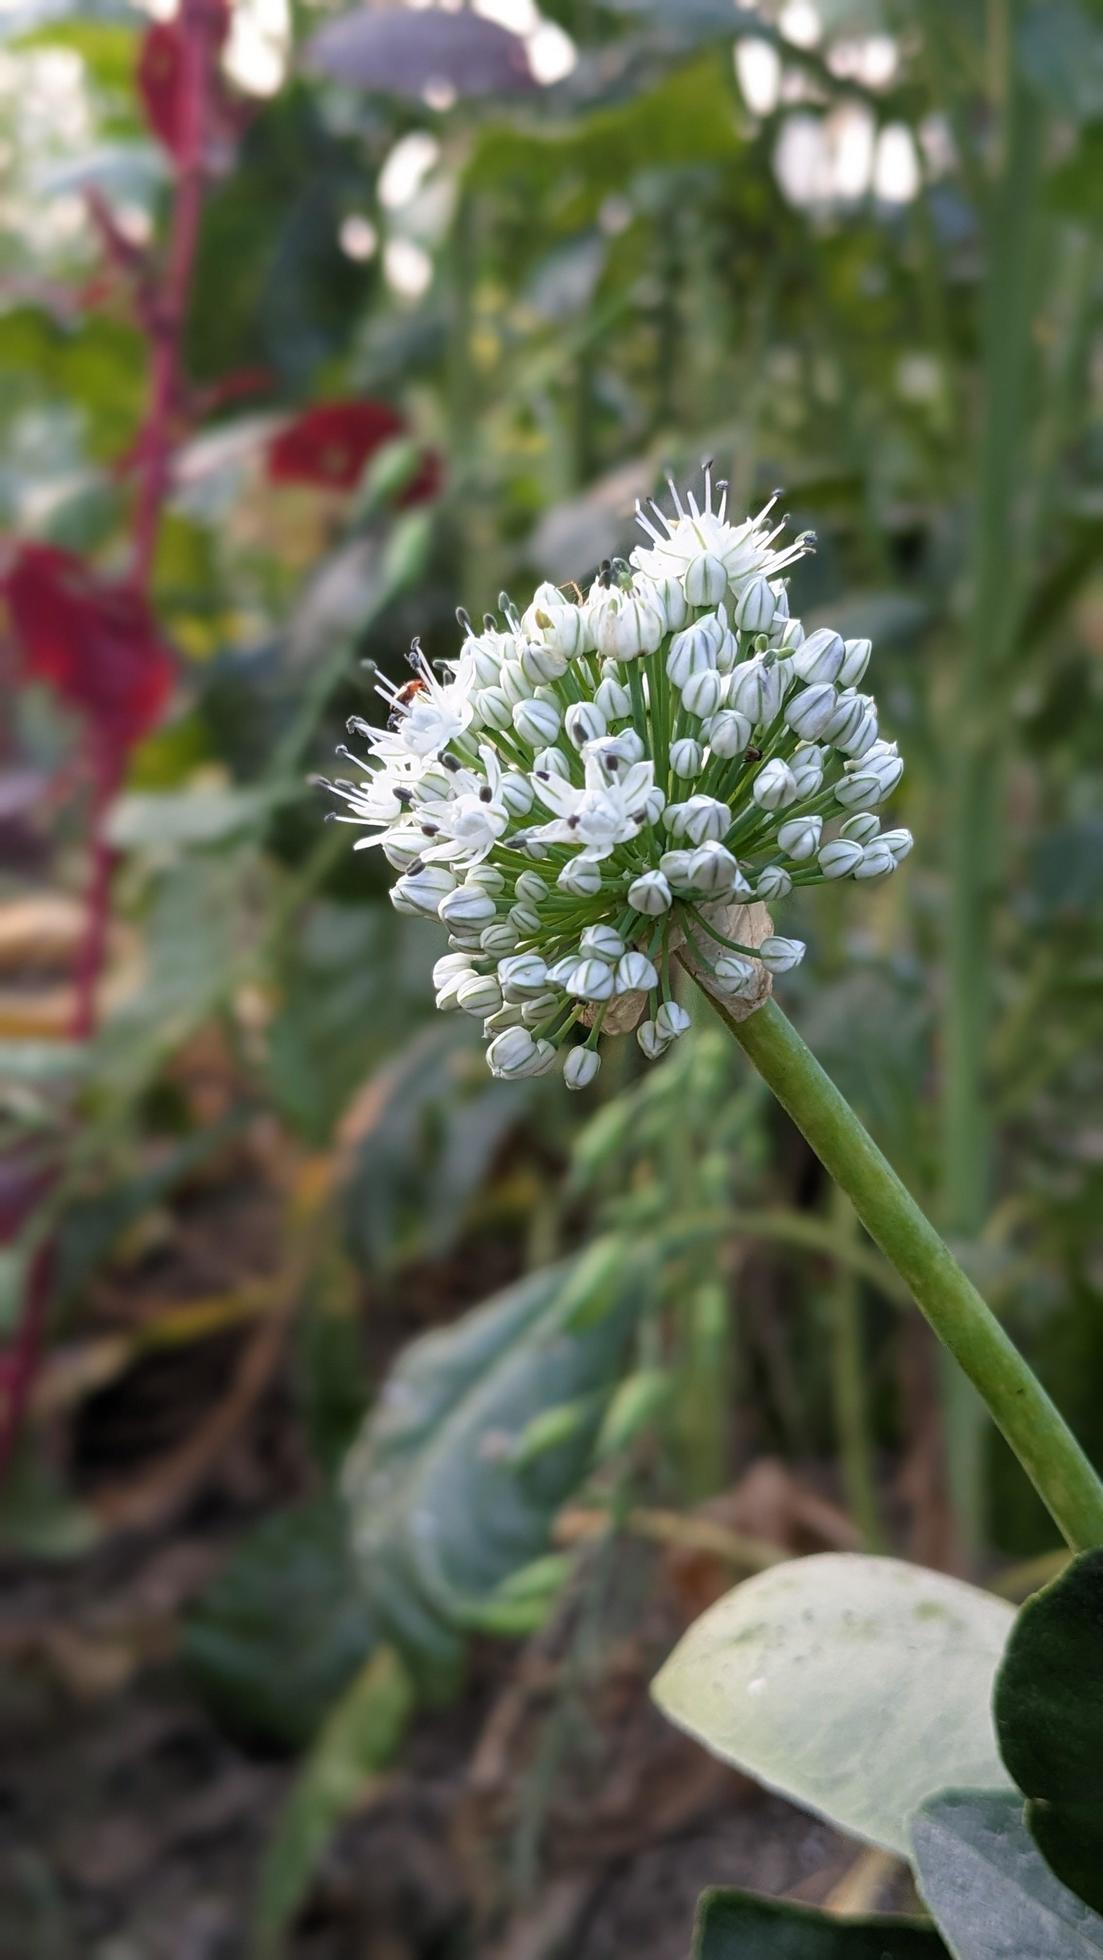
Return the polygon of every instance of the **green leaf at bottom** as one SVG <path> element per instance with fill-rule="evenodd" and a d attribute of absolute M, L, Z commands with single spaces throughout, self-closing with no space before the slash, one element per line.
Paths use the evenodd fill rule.
<path fill-rule="evenodd" d="M 1057 1579 L 1025 1603 L 1016 1621 L 996 1681 L 994 1707 L 999 1743 L 1005 1764 L 1029 1801 L 1026 1816 L 1030 1832 L 1058 1877 L 1099 1912 L 1103 1912 L 1103 1550 L 1082 1554 Z"/>
<path fill-rule="evenodd" d="M 1103 1920 L 1056 1879 L 1027 1831 L 1020 1797 L 1002 1792 L 950 1791 L 927 1802 L 913 1820 L 914 1859 L 919 1887 L 956 1960 L 1103 1960 Z"/>
<path fill-rule="evenodd" d="M 947 1950 L 935 1929 L 899 1918 L 877 1916 L 859 1920 L 839 1917 L 737 1891 L 718 1889 L 703 1893 L 698 1904 L 692 1960 L 946 1960 Z"/>

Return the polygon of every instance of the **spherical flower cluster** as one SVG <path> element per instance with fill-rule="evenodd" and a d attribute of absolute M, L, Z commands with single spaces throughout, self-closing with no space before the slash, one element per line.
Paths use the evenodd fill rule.
<path fill-rule="evenodd" d="M 811 546 L 808 535 L 780 547 L 770 505 L 736 526 L 706 469 L 702 502 L 673 490 L 674 515 L 636 513 L 648 540 L 626 561 L 606 563 L 586 595 L 544 583 L 522 614 L 503 596 L 503 615 L 476 630 L 463 612 L 461 653 L 435 672 L 415 643 L 407 684 L 378 683 L 390 711 L 386 728 L 350 723 L 367 744 L 361 781 L 331 784 L 348 807 L 341 820 L 371 827 L 355 848 L 378 845 L 398 875 L 390 895 L 398 910 L 439 918 L 448 928 L 450 949 L 434 967 L 438 1004 L 482 1021 L 491 1072 L 504 1078 L 542 1073 L 560 1062 L 568 1086 L 582 1089 L 597 1075 L 601 1032 L 633 1025 L 644 1054 L 657 1058 L 690 1019 L 671 993 L 671 958 L 692 932 L 695 963 L 715 993 L 747 1001 L 761 992 L 762 970 L 782 975 L 802 960 L 803 943 L 771 933 L 754 947 L 729 940 L 718 923 L 733 904 L 780 901 L 793 889 L 845 877 L 871 882 L 890 875 L 912 847 L 907 830 L 882 830 L 878 814 L 904 769 L 895 744 L 881 739 L 874 697 L 860 691 L 871 643 L 821 628 L 807 634 L 790 612 L 784 570 Z"/>

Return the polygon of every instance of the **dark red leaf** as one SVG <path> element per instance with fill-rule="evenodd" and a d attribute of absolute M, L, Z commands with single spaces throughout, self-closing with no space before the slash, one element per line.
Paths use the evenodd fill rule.
<path fill-rule="evenodd" d="M 297 482 L 349 491 L 358 482 L 366 462 L 375 450 L 405 431 L 404 419 L 387 404 L 369 399 L 321 403 L 290 422 L 270 442 L 267 452 L 268 475 L 275 483 Z"/>
<path fill-rule="evenodd" d="M 405 7 L 362 7 L 325 25 L 308 44 L 312 65 L 348 86 L 420 100 L 435 89 L 448 91 L 461 98 L 532 91 L 536 86 L 523 40 L 502 26 L 467 10 L 452 12 L 433 7 L 413 12 Z"/>
<path fill-rule="evenodd" d="M 443 480 L 443 463 L 438 451 L 426 450 L 422 455 L 415 470 L 399 496 L 398 503 L 401 508 L 411 508 L 423 502 L 430 501 L 439 494 Z"/>
<path fill-rule="evenodd" d="M 29 543 L 19 545 L 1 585 L 27 673 L 42 680 L 88 720 L 105 760 L 119 764 L 130 747 L 158 720 L 173 683 L 173 663 L 145 599 L 126 584 L 103 582 L 75 555 L 51 546 Z"/>

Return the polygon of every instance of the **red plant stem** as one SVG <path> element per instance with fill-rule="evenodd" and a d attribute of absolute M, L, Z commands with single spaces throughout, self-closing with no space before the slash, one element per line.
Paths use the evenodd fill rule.
<path fill-rule="evenodd" d="M 148 590 L 161 511 L 170 486 L 174 420 L 181 394 L 180 352 L 202 210 L 204 155 L 208 107 L 208 85 L 217 57 L 219 26 L 217 11 L 205 0 L 181 0 L 179 19 L 181 56 L 181 121 L 174 204 L 165 268 L 159 291 L 153 297 L 149 322 L 152 339 L 148 412 L 136 446 L 140 462 L 139 489 L 134 512 L 131 580 L 144 593 Z"/>
<path fill-rule="evenodd" d="M 182 392 L 181 348 L 201 217 L 209 84 L 215 70 L 221 37 L 221 16 L 210 0 L 180 0 L 181 128 L 172 219 L 164 272 L 158 288 L 140 301 L 152 344 L 147 413 L 135 448 L 139 461 L 138 489 L 132 517 L 131 581 L 143 597 L 148 596 L 159 524 L 170 485 L 175 420 Z M 107 816 L 121 774 L 121 758 L 93 753 L 92 860 L 84 931 L 74 972 L 75 1000 L 71 1029 L 74 1039 L 87 1040 L 96 1032 L 98 995 L 107 952 L 115 854 L 107 838 Z M 33 1255 L 14 1341 L 0 1356 L 0 1478 L 11 1461 L 36 1374 L 48 1318 L 53 1247 L 49 1241 Z"/>
<path fill-rule="evenodd" d="M 75 1001 L 71 1025 L 72 1039 L 79 1041 L 89 1040 L 95 1032 L 98 1018 L 98 990 L 106 959 L 110 923 L 111 891 L 116 855 L 107 838 L 107 815 L 118 784 L 118 770 L 106 764 L 97 770 L 91 825 L 91 875 L 85 901 L 85 922 L 74 973 Z"/>
<path fill-rule="evenodd" d="M 39 1362 L 48 1316 L 54 1249 L 51 1241 L 39 1246 L 33 1256 L 22 1302 L 22 1312 L 13 1345 L 0 1357 L 0 1481 L 4 1477 L 11 1460 Z"/>

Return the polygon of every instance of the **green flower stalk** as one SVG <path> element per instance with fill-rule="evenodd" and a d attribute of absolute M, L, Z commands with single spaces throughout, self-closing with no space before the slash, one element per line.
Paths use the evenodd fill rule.
<path fill-rule="evenodd" d="M 904 771 L 896 745 L 881 737 L 875 698 L 859 690 L 871 657 L 870 641 L 805 629 L 790 613 L 786 569 L 811 547 L 808 535 L 783 546 L 771 503 L 739 525 L 728 521 L 725 490 L 705 467 L 702 502 L 673 490 L 674 515 L 636 513 L 647 540 L 625 561 L 606 562 L 586 596 L 543 584 L 523 614 L 503 595 L 501 615 L 476 630 L 462 611 L 460 654 L 435 672 L 415 642 L 407 685 L 378 684 L 390 714 L 385 727 L 349 724 L 366 745 L 361 780 L 330 785 L 346 805 L 340 819 L 369 829 L 355 848 L 378 845 L 398 874 L 390 896 L 397 909 L 440 919 L 450 943 L 434 970 L 438 1007 L 466 1012 L 482 1023 L 491 1072 L 509 1079 L 560 1068 L 568 1088 L 583 1089 L 598 1074 L 602 1039 L 632 1031 L 647 1057 L 657 1060 L 691 1021 L 670 980 L 676 960 L 689 967 L 984 1398 L 1070 1544 L 1103 1543 L 1103 1487 L 1020 1355 L 770 996 L 773 981 L 804 958 L 803 943 L 775 933 L 769 912 L 795 888 L 847 879 L 863 885 L 891 876 L 913 845 L 906 829 L 883 829 L 878 813 Z"/>

